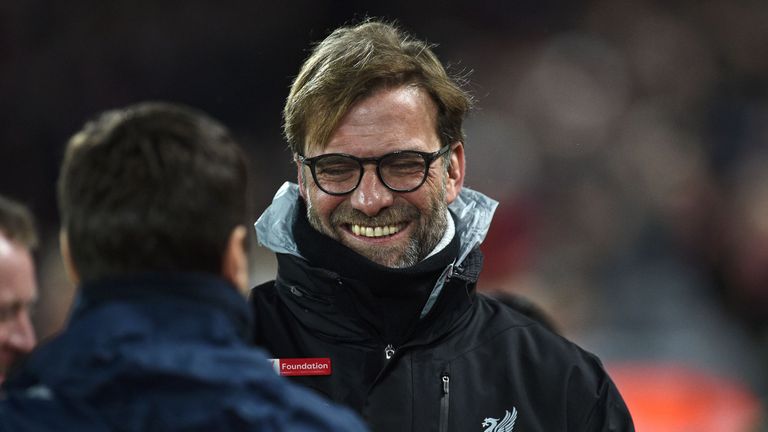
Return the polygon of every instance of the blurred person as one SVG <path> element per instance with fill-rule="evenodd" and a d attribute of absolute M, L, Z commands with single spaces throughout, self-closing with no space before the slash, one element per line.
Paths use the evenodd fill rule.
<path fill-rule="evenodd" d="M 743 159 L 729 183 L 730 195 L 724 199 L 723 227 L 719 245 L 714 246 L 726 252 L 721 254 L 715 262 L 714 270 L 727 305 L 748 327 L 755 335 L 768 334 L 768 172 L 768 152 L 753 151 Z M 768 393 L 768 388 L 763 388 L 764 392 Z"/>
<path fill-rule="evenodd" d="M 313 49 L 293 83 L 284 110 L 284 131 L 296 161 L 298 184 L 285 183 L 255 225 L 259 242 L 277 254 L 278 277 L 252 289 L 250 301 L 255 312 L 254 339 L 274 354 L 276 367 L 291 378 L 361 413 L 374 431 L 634 431 L 629 411 L 599 360 L 509 305 L 476 293 L 475 287 L 482 267 L 482 256 L 478 248 L 484 238 L 497 202 L 464 186 L 465 158 L 462 122 L 472 102 L 457 80 L 450 77 L 428 44 L 387 23 L 369 20 L 357 25 L 336 29 Z M 326 370 L 295 373 L 295 365 L 323 364 Z"/>
<path fill-rule="evenodd" d="M 18 431 L 65 430 L 177 431 L 274 430 L 307 431 L 364 431 L 364 426 L 349 410 L 332 406 L 307 390 L 283 380 L 273 370 L 262 351 L 247 345 L 251 317 L 244 295 L 247 290 L 246 227 L 242 224 L 247 216 L 247 167 L 245 155 L 222 124 L 188 107 L 164 103 L 144 103 L 101 114 L 69 140 L 57 189 L 62 220 L 60 239 L 62 256 L 72 280 L 78 285 L 78 297 L 67 325 L 59 336 L 40 346 L 6 383 L 6 397 L 0 404 L 0 430 Z"/>
<path fill-rule="evenodd" d="M 755 432 L 766 430 L 760 426 L 764 420 L 759 399 L 754 394 L 749 387 L 740 382 L 705 369 L 681 363 L 653 361 L 635 361 L 609 365 L 612 375 L 621 389 L 627 404 L 632 411 L 637 430 L 659 432 L 723 432 Z"/>
<path fill-rule="evenodd" d="M 4 381 L 7 373 L 19 358 L 30 352 L 36 344 L 36 335 L 30 319 L 31 308 L 37 299 L 37 284 L 32 253 L 37 244 L 37 235 L 30 212 L 24 206 L 0 195 L 0 384 Z"/>

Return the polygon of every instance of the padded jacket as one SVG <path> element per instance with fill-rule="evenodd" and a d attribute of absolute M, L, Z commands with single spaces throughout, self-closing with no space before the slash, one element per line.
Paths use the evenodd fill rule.
<path fill-rule="evenodd" d="M 482 256 L 477 247 L 487 231 L 496 202 L 466 188 L 451 206 L 460 242 L 459 253 L 451 265 L 434 275 L 432 291 L 421 312 L 419 320 L 401 341 L 384 340 L 368 324 L 346 286 L 357 282 L 338 273 L 314 266 L 302 257 L 292 239 L 291 224 L 298 208 L 295 186 L 287 184 L 278 193 L 272 205 L 256 224 L 259 242 L 277 252 L 278 278 L 252 289 L 250 301 L 255 314 L 254 338 L 277 358 L 329 358 L 332 367 L 329 375 L 298 376 L 290 378 L 358 411 L 374 431 L 437 431 L 444 432 L 495 431 L 557 432 L 566 431 L 633 431 L 632 419 L 621 396 L 596 357 L 501 302 L 475 292 L 475 285 L 482 267 Z"/>
<path fill-rule="evenodd" d="M 128 277 L 83 285 L 66 329 L 57 337 L 35 350 L 24 365 L 5 382 L 0 407 L 0 431 L 283 431 L 359 431 L 368 430 L 351 410 L 336 406 L 301 387 L 279 377 L 270 366 L 264 352 L 250 346 L 246 338 L 252 321 L 246 301 L 233 286 L 212 275 L 196 274 L 153 274 Z"/>

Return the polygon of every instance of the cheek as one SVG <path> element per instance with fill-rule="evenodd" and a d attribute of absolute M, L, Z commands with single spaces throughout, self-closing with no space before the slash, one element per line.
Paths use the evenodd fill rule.
<path fill-rule="evenodd" d="M 423 186 L 416 191 L 407 194 L 403 194 L 405 199 L 409 204 L 417 209 L 421 215 L 429 214 L 433 204 L 435 191 L 432 186 L 436 186 L 427 182 L 426 182 Z"/>
<path fill-rule="evenodd" d="M 417 194 L 410 201 L 419 208 L 423 212 L 427 211 L 436 204 L 436 201 L 445 200 L 446 177 L 443 173 L 436 174 L 438 175 L 428 177 L 423 186 L 413 193 Z"/>
<path fill-rule="evenodd" d="M 332 212 L 343 202 L 345 198 L 328 195 L 312 187 L 309 191 L 309 199 L 307 204 L 310 208 L 323 222 L 327 223 Z"/>

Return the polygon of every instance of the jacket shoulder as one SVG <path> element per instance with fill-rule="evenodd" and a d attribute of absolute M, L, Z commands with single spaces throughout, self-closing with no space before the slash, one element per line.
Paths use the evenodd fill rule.
<path fill-rule="evenodd" d="M 488 329 L 492 329 L 484 345 L 493 349 L 498 355 L 508 359 L 504 367 L 510 370 L 526 370 L 527 389 L 540 393 L 543 400 L 551 399 L 546 394 L 565 394 L 568 401 L 567 408 L 568 430 L 611 430 L 629 431 L 634 430 L 629 412 L 618 390 L 598 357 L 555 331 L 547 322 L 543 322 L 537 314 L 530 314 L 528 309 L 480 294 L 478 304 L 478 315 L 484 320 Z M 621 424 L 619 429 L 607 428 L 606 423 Z M 583 429 L 586 424 L 591 427 Z"/>
<path fill-rule="evenodd" d="M 274 293 L 276 289 L 276 280 L 268 280 L 257 285 L 252 288 L 250 292 L 249 297 L 260 296 L 270 293 Z"/>
<path fill-rule="evenodd" d="M 251 331 L 251 337 L 256 344 L 262 345 L 267 341 L 275 330 L 283 328 L 283 326 L 268 326 L 270 322 L 283 322 L 281 317 L 283 308 L 282 303 L 277 292 L 276 280 L 269 280 L 253 287 L 248 296 L 248 301 L 253 317 L 253 321 Z M 272 327 L 271 330 L 266 327 Z"/>
<path fill-rule="evenodd" d="M 248 300 L 252 312 L 256 314 L 270 313 L 272 308 L 280 301 L 278 293 L 276 281 L 274 280 L 270 280 L 255 286 L 249 291 Z"/>
<path fill-rule="evenodd" d="M 514 351 L 515 356 L 527 361 L 567 364 L 575 364 L 602 369 L 602 365 L 597 357 L 579 346 L 559 333 L 551 323 L 548 318 L 539 311 L 533 312 L 527 303 L 512 303 L 480 294 L 478 298 L 477 310 L 475 318 L 475 326 L 479 325 L 483 327 L 482 333 L 487 335 L 484 342 L 495 346 L 499 349 Z"/>
<path fill-rule="evenodd" d="M 482 322 L 500 331 L 511 331 L 546 336 L 557 335 L 556 327 L 550 317 L 539 307 L 523 297 L 506 295 L 503 297 L 479 293 L 477 297 L 474 320 Z"/>

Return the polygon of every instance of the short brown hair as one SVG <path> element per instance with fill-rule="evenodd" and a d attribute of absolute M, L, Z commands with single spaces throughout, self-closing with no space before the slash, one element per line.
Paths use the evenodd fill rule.
<path fill-rule="evenodd" d="M 66 230 L 75 267 L 84 281 L 128 273 L 166 271 L 196 271 L 220 274 L 223 255 L 232 229 L 247 222 L 247 160 L 243 151 L 223 125 L 199 111 L 181 105 L 153 102 L 139 104 L 101 114 L 70 139 L 60 174 L 58 196 L 63 225 Z"/>
<path fill-rule="evenodd" d="M 438 109 L 436 131 L 443 145 L 464 140 L 462 122 L 472 104 L 471 96 L 462 89 L 458 78 L 450 77 L 428 43 L 412 38 L 393 24 L 368 20 L 358 25 L 338 28 L 316 46 L 301 68 L 293 83 L 284 108 L 284 133 L 291 149 L 295 153 L 304 154 L 309 148 L 324 148 L 331 134 L 346 113 L 355 102 L 381 88 L 410 84 L 420 86 L 432 97 Z"/>
<path fill-rule="evenodd" d="M 38 243 L 38 238 L 33 218 L 29 210 L 23 205 L 6 197 L 0 196 L 0 231 L 8 240 L 17 242 L 28 249 L 34 249 Z"/>

